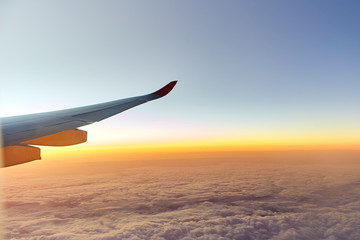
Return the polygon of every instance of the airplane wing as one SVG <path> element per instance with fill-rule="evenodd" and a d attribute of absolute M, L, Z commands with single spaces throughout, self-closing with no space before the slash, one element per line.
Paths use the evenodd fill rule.
<path fill-rule="evenodd" d="M 168 84 L 159 90 L 150 94 L 103 103 L 81 107 L 63 110 L 49 112 L 9 117 L 0 118 L 1 123 L 3 142 L 3 167 L 10 166 L 41 159 L 40 148 L 32 146 L 34 145 L 47 146 L 67 146 L 86 142 L 87 138 L 87 132 L 76 128 L 85 126 L 102 120 L 144 103 L 160 98 L 168 94 L 173 88 L 178 81 L 173 81 Z"/>

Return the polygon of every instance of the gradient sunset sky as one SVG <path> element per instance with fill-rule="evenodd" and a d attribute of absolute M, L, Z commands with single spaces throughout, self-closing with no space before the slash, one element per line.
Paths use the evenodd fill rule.
<path fill-rule="evenodd" d="M 92 104 L 150 93 L 173 80 L 180 80 L 171 94 L 161 99 L 141 106 L 99 123 L 83 128 L 89 132 L 89 139 L 85 146 L 136 146 L 141 145 L 202 147 L 215 146 L 236 149 L 267 149 L 277 145 L 281 148 L 360 148 L 360 93 L 360 30 L 360 2 L 354 1 L 129 1 L 0 1 L 0 43 L 1 115 L 6 116 L 56 110 Z"/>

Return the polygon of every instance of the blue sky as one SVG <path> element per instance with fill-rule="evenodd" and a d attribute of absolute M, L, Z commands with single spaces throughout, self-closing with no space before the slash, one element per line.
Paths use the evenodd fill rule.
<path fill-rule="evenodd" d="M 94 134 L 93 143 L 117 141 L 155 141 L 161 139 L 168 141 L 234 137 L 239 139 L 292 138 L 313 138 L 317 136 L 360 140 L 359 86 L 360 40 L 359 21 L 360 4 L 356 1 L 105 1 L 2 1 L 0 13 L 0 47 L 1 111 L 3 116 L 53 110 L 90 104 L 148 93 L 175 79 L 180 81 L 170 96 L 88 128 Z"/>

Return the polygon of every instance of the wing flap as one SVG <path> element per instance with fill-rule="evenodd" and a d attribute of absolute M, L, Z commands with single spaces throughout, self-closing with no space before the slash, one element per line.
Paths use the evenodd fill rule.
<path fill-rule="evenodd" d="M 14 146 L 9 146 L 2 149 L 3 156 L 3 160 L 2 167 L 7 167 L 24 163 L 36 160 L 40 160 L 41 158 L 40 152 L 40 148 L 24 145 L 12 145 Z"/>
<path fill-rule="evenodd" d="M 82 130 L 76 129 L 71 129 L 73 130 L 69 130 L 54 134 L 23 142 L 23 144 L 31 145 L 52 146 L 68 146 L 83 143 L 87 141 L 87 132 Z"/>

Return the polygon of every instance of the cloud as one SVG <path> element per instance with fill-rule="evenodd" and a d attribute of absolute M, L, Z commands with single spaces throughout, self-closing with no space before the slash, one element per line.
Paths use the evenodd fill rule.
<path fill-rule="evenodd" d="M 112 163 L 106 168 L 98 168 L 95 163 L 76 174 L 56 175 L 56 168 L 50 169 L 54 174 L 28 176 L 23 179 L 8 175 L 5 187 L 6 199 L 5 204 L 7 217 L 6 226 L 8 239 L 100 239 L 104 240 L 123 239 L 256 239 L 360 239 L 360 199 L 359 164 L 329 164 L 325 162 L 305 163 L 299 164 L 274 162 L 265 164 L 261 161 L 225 160 L 196 165 L 181 161 L 168 165 L 161 161 L 153 161 L 146 164 L 125 165 L 121 163 Z M 95 169 L 102 169 L 94 175 Z M 93 174 L 87 175 L 89 169 Z"/>

